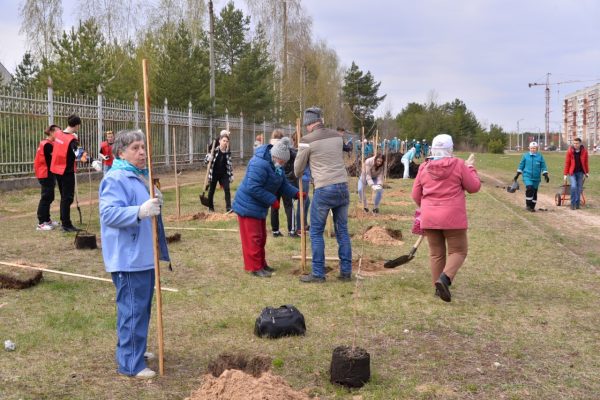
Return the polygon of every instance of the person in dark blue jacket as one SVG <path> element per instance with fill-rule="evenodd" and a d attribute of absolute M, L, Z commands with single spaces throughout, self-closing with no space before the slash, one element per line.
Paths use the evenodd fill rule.
<path fill-rule="evenodd" d="M 535 208 L 537 201 L 537 194 L 539 185 L 541 181 L 541 175 L 543 175 L 546 183 L 549 183 L 549 176 L 546 164 L 543 156 L 538 151 L 538 146 L 537 142 L 531 142 L 529 145 L 529 152 L 522 155 L 522 157 L 513 181 L 517 181 L 519 175 L 523 174 L 523 181 L 526 187 L 526 211 L 535 212 Z"/>
<path fill-rule="evenodd" d="M 279 208 L 279 197 L 286 196 L 293 198 L 298 198 L 298 189 L 291 185 L 286 178 L 283 167 L 290 158 L 291 140 L 285 137 L 274 144 L 263 145 L 257 148 L 254 155 L 248 164 L 246 174 L 236 193 L 233 205 L 233 210 L 238 216 L 245 270 L 258 277 L 270 277 L 274 269 L 266 264 L 265 247 L 267 237 L 266 228 L 266 219 L 269 207 Z"/>

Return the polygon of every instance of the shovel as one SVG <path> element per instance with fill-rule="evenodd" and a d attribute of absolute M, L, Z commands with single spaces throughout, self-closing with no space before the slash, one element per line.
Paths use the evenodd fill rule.
<path fill-rule="evenodd" d="M 423 235 L 420 235 L 418 239 L 410 251 L 407 255 L 403 255 L 397 258 L 392 260 L 388 260 L 384 265 L 385 268 L 393 268 L 407 263 L 413 259 L 415 254 L 423 239 Z"/>
<path fill-rule="evenodd" d="M 75 188 L 74 192 L 75 196 L 76 206 L 79 216 L 79 221 L 81 226 L 83 224 L 82 219 L 82 214 L 78 199 L 78 188 L 77 179 L 77 175 L 75 172 L 74 176 Z"/>
<path fill-rule="evenodd" d="M 213 141 L 213 146 L 211 152 L 211 159 L 208 165 L 206 174 L 204 182 L 204 189 L 202 193 L 199 197 L 201 204 L 206 207 L 210 207 L 210 205 L 207 195 L 206 197 L 206 192 L 209 188 L 208 179 L 209 173 L 211 169 L 214 159 L 215 152 L 217 145 L 217 141 Z"/>

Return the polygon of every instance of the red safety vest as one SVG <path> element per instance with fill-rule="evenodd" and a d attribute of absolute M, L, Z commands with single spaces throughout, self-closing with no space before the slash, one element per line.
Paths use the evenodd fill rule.
<path fill-rule="evenodd" d="M 40 143 L 37 149 L 34 161 L 34 168 L 35 176 L 40 179 L 48 178 L 48 169 L 45 157 L 44 150 L 45 145 L 49 144 L 53 145 L 53 142 L 47 139 L 43 139 Z"/>
<path fill-rule="evenodd" d="M 70 144 L 72 140 L 75 140 L 75 137 L 71 134 L 66 134 L 61 131 L 56 131 L 54 136 L 55 136 L 53 151 L 53 154 L 50 171 L 55 174 L 59 175 L 63 175 L 66 168 L 67 157 L 67 153 L 69 150 Z M 76 171 L 76 165 L 74 165 L 74 171 Z"/>
<path fill-rule="evenodd" d="M 108 166 L 112 166 L 114 158 L 112 151 L 112 144 L 110 144 L 106 141 L 105 141 L 101 143 L 101 153 L 106 156 L 109 156 L 109 160 L 103 161 L 104 165 Z"/>

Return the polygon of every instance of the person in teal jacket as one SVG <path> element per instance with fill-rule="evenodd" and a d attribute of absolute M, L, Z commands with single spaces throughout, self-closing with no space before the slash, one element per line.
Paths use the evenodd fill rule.
<path fill-rule="evenodd" d="M 523 181 L 526 187 L 526 211 L 535 212 L 535 208 L 537 201 L 537 194 L 539 185 L 541 181 L 541 177 L 543 174 L 546 183 L 549 183 L 549 176 L 544 158 L 538 151 L 538 144 L 532 141 L 529 145 L 529 151 L 530 152 L 523 154 L 515 176 L 514 181 L 518 180 L 519 175 L 523 174 Z"/>

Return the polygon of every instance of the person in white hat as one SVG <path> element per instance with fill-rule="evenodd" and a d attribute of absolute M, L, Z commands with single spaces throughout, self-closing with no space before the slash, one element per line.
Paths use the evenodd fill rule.
<path fill-rule="evenodd" d="M 467 220 L 465 192 L 472 193 L 478 192 L 482 184 L 474 167 L 475 160 L 473 153 L 466 161 L 453 157 L 453 144 L 452 137 L 446 134 L 440 134 L 433 139 L 431 150 L 431 157 L 421 164 L 413 185 L 412 198 L 421 209 L 421 227 L 429 244 L 431 273 L 433 283 L 436 289 L 435 294 L 448 303 L 452 300 L 449 288 L 466 257 L 468 249 L 467 232 L 468 224 Z"/>
<path fill-rule="evenodd" d="M 529 152 L 523 154 L 517 170 L 517 173 L 513 180 L 517 181 L 519 176 L 523 174 L 523 181 L 526 187 L 525 197 L 526 203 L 526 210 L 534 213 L 537 202 L 537 194 L 541 179 L 542 174 L 547 184 L 549 181 L 549 175 L 544 158 L 538 151 L 538 146 L 537 142 L 533 141 L 529 143 Z"/>

